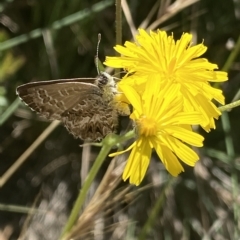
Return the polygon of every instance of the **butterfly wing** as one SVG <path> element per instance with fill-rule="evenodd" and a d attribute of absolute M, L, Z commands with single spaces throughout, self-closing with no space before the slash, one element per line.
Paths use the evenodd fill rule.
<path fill-rule="evenodd" d="M 116 131 L 118 124 L 118 115 L 109 99 L 107 100 L 103 98 L 103 91 L 98 86 L 94 84 L 95 79 L 67 79 L 62 80 L 57 80 L 31 83 L 19 86 L 16 91 L 19 96 L 24 102 L 27 105 L 42 116 L 50 120 L 59 120 L 63 122 L 68 131 L 76 137 L 85 140 L 96 141 L 100 140 L 108 134 Z"/>
<path fill-rule="evenodd" d="M 80 101 L 88 95 L 94 94 L 95 95 L 101 95 L 101 91 L 97 86 L 93 84 L 95 80 L 93 77 L 88 79 L 68 79 L 47 81 L 37 82 L 30 83 L 19 86 L 16 91 L 18 95 L 26 105 L 27 105 L 42 116 L 50 120 L 61 120 L 62 114 L 72 108 Z"/>

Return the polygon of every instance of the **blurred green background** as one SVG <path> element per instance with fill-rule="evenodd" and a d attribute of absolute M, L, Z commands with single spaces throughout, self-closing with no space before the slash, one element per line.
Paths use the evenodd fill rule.
<path fill-rule="evenodd" d="M 0 0 L 0 7 L 0 176 L 4 174 L 18 158 L 35 140 L 49 124 L 27 108 L 18 100 L 15 91 L 17 86 L 32 81 L 81 77 L 96 77 L 97 71 L 93 61 L 96 51 L 98 33 L 103 34 L 99 50 L 99 59 L 104 62 L 105 56 L 114 56 L 115 34 L 115 1 L 40 0 Z M 239 203 L 240 199 L 238 182 L 240 165 L 239 156 L 240 130 L 240 109 L 235 108 L 216 123 L 218 128 L 210 133 L 201 132 L 205 138 L 205 145 L 200 151 L 201 160 L 194 170 L 186 167 L 186 172 L 180 175 L 164 194 L 165 200 L 162 204 L 162 208 L 148 235 L 143 239 L 240 239 Z M 81 185 L 80 176 L 82 150 L 79 146 L 82 142 L 73 138 L 63 127 L 58 126 L 3 185 L 1 179 L 0 200 L 1 207 L 0 218 L 1 239 L 17 239 L 20 233 L 35 229 L 60 232 Z M 210 1 L 206 0 L 192 1 L 149 0 L 145 1 L 130 0 L 122 3 L 129 8 L 129 15 L 133 21 L 130 29 L 129 18 L 122 15 L 123 41 L 132 39 L 132 31 L 145 23 L 145 28 L 160 19 L 157 27 L 174 33 L 175 39 L 179 38 L 183 32 L 192 32 L 195 43 L 203 42 L 209 49 L 204 56 L 211 62 L 218 64 L 220 70 L 225 64 L 240 36 L 240 1 L 226 0 Z M 157 160 L 152 162 L 145 180 L 141 186 L 151 182 L 152 170 L 161 175 L 162 184 L 154 185 L 139 194 L 137 199 L 124 213 L 129 222 L 128 227 L 133 230 L 130 235 L 134 240 L 148 219 L 149 213 L 162 192 L 164 183 L 168 177 L 160 162 Z M 38 207 L 40 203 L 48 203 L 48 211 L 54 211 L 55 207 L 49 207 L 57 194 L 63 205 L 61 213 L 57 212 L 54 224 L 47 229 L 38 221 L 38 225 L 26 223 L 27 215 L 16 210 L 10 211 L 6 209 L 6 205 L 28 206 Z M 222 88 L 226 97 L 226 103 L 230 103 L 239 90 L 240 82 L 240 59 L 238 54 L 227 70 L 229 74 L 229 81 L 218 87 Z M 35 238 L 28 234 L 22 239 L 58 239 L 39 235 Z M 124 237 L 116 237 L 108 232 L 104 239 L 131 239 Z M 97 148 L 92 151 L 93 156 L 98 150 Z"/>

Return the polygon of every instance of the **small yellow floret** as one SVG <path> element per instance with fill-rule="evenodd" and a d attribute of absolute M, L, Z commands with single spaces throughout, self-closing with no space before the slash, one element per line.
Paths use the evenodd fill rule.
<path fill-rule="evenodd" d="M 157 134 L 157 124 L 155 120 L 151 118 L 147 118 L 146 116 L 142 116 L 137 122 L 139 133 L 139 134 L 144 136 L 146 137 L 153 136 Z"/>

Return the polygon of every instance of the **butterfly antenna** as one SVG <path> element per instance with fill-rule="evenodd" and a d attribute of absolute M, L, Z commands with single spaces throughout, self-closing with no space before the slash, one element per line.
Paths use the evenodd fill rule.
<path fill-rule="evenodd" d="M 99 67 L 99 60 L 98 56 L 99 52 L 99 47 L 101 39 L 101 35 L 99 32 L 98 37 L 97 49 L 96 53 L 95 62 L 98 74 L 99 75 L 100 74 Z"/>

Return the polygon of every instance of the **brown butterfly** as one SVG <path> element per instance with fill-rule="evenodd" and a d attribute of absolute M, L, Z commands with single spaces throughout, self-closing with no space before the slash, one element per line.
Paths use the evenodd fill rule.
<path fill-rule="evenodd" d="M 118 94 L 115 81 L 108 73 L 101 72 L 97 78 L 87 78 L 65 79 L 45 81 L 28 83 L 20 86 L 16 89 L 16 93 L 25 104 L 45 118 L 51 120 L 58 120 L 62 121 L 68 131 L 76 137 L 83 140 L 98 141 L 105 137 L 107 134 L 115 132 L 118 126 L 118 120 L 120 115 L 128 115 L 128 112 L 124 112 L 118 108 L 114 99 L 115 95 Z"/>

